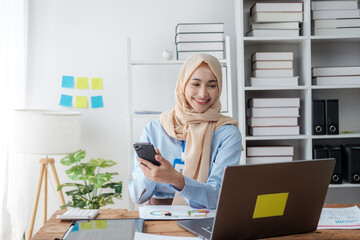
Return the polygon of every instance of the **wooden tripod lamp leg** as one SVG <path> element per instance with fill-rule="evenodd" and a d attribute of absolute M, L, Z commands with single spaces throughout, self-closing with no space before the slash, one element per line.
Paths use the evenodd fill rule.
<path fill-rule="evenodd" d="M 30 240 L 32 236 L 33 229 L 36 215 L 39 198 L 44 172 L 45 166 L 46 164 L 41 163 L 41 167 L 36 190 L 35 200 L 33 204 L 32 212 L 30 222 L 27 238 L 27 240 Z"/>
<path fill-rule="evenodd" d="M 44 191 L 43 198 L 44 196 L 44 202 L 43 211 L 44 209 L 43 216 L 43 224 L 45 224 L 47 220 L 47 171 L 48 173 L 47 169 L 47 165 L 46 164 L 44 168 L 43 179 L 44 183 L 43 187 Z"/>
<path fill-rule="evenodd" d="M 56 183 L 56 187 L 58 187 L 60 185 L 58 176 L 56 170 L 54 163 L 55 162 L 54 159 L 49 159 L 49 163 L 51 167 L 53 175 L 54 175 L 55 183 Z M 60 199 L 62 205 L 65 205 L 65 202 L 64 197 L 62 191 L 58 191 Z"/>

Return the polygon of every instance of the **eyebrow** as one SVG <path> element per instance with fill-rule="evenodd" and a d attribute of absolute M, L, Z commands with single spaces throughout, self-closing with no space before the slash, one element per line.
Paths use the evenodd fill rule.
<path fill-rule="evenodd" d="M 198 78 L 193 78 L 190 80 L 194 80 L 202 82 L 202 80 Z M 209 83 L 213 82 L 217 82 L 217 80 L 210 80 L 208 81 Z"/>

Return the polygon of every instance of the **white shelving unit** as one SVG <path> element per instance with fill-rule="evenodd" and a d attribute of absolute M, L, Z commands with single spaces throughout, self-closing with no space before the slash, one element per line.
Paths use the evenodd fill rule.
<path fill-rule="evenodd" d="M 295 160 L 312 159 L 312 149 L 314 145 L 321 144 L 338 145 L 352 143 L 360 144 L 360 133 L 332 135 L 312 135 L 312 99 L 339 99 L 339 131 L 360 131 L 360 85 L 342 86 L 312 86 L 312 75 L 311 71 L 312 67 L 331 66 L 349 66 L 360 65 L 360 36 L 327 36 L 321 37 L 312 35 L 311 16 L 311 0 L 295 1 L 291 2 L 303 2 L 304 10 L 304 21 L 301 25 L 300 37 L 247 37 L 246 33 L 249 29 L 249 15 L 251 6 L 256 2 L 252 0 L 235 0 L 235 6 L 237 46 L 237 74 L 239 103 L 238 116 L 244 139 L 244 145 L 245 151 L 241 159 L 241 164 L 246 164 L 246 146 L 267 145 L 295 145 Z M 246 112 L 247 100 L 253 97 L 300 97 L 300 136 L 253 137 L 248 135 L 246 123 Z M 262 51 L 290 51 L 294 53 L 294 76 L 299 76 L 299 86 L 286 88 L 266 87 L 262 88 L 249 86 L 249 79 L 251 75 L 251 54 Z M 330 188 L 339 189 L 349 187 L 359 189 L 360 184 L 350 184 L 344 183 L 340 185 L 331 185 Z M 260 0 L 260 2 L 272 2 L 270 1 Z M 290 2 L 281 0 L 277 2 Z"/>

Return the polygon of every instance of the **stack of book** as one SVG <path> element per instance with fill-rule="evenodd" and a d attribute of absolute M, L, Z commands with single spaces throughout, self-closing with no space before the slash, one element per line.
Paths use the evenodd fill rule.
<path fill-rule="evenodd" d="M 253 98 L 249 99 L 247 113 L 248 117 L 249 135 L 254 136 L 270 136 L 293 135 L 300 135 L 300 128 L 298 124 L 298 117 L 300 117 L 299 109 L 300 107 L 300 98 Z"/>
<path fill-rule="evenodd" d="M 314 35 L 322 36 L 325 35 L 333 35 L 337 36 L 344 35 L 360 35 L 360 17 L 359 0 L 344 0 L 342 1 L 312 1 L 311 5 L 312 7 L 312 12 L 314 23 Z"/>
<path fill-rule="evenodd" d="M 313 81 L 313 85 L 353 85 L 360 84 L 360 66 L 349 66 L 341 67 L 337 66 L 339 67 L 316 67 L 312 69 Z"/>
<path fill-rule="evenodd" d="M 294 146 L 287 145 L 289 146 L 255 146 L 247 147 L 247 154 L 246 163 L 249 164 L 260 164 L 274 162 L 284 162 L 293 161 L 294 151 Z"/>
<path fill-rule="evenodd" d="M 255 87 L 271 87 L 288 86 L 286 87 L 294 86 L 298 86 L 298 76 L 294 76 L 293 69 L 293 52 L 255 52 L 252 56 L 252 76 L 250 79 L 250 86 Z"/>
<path fill-rule="evenodd" d="M 186 59 L 194 54 L 199 53 L 207 53 L 212 55 L 219 59 L 224 59 L 224 23 L 181 23 L 176 26 L 175 32 L 176 31 L 175 41 L 177 53 L 177 59 L 182 60 Z"/>
<path fill-rule="evenodd" d="M 271 37 L 286 36 L 295 37 L 300 35 L 300 22 L 303 22 L 303 2 L 270 2 L 266 3 L 262 2 L 257 2 L 251 7 L 250 12 L 250 30 L 247 34 L 247 36 L 262 37 Z"/>

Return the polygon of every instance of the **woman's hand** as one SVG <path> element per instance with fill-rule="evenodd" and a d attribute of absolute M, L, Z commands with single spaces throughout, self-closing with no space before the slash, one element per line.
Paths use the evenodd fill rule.
<path fill-rule="evenodd" d="M 156 153 L 155 159 L 160 162 L 161 166 L 157 166 L 151 163 L 151 162 L 141 158 L 138 158 L 140 168 L 141 168 L 145 176 L 149 179 L 155 182 L 169 184 L 173 185 L 175 187 L 181 191 L 184 187 L 185 185 L 185 181 L 183 176 L 177 171 L 173 167 L 168 160 L 163 157 L 157 148 L 155 148 Z"/>

